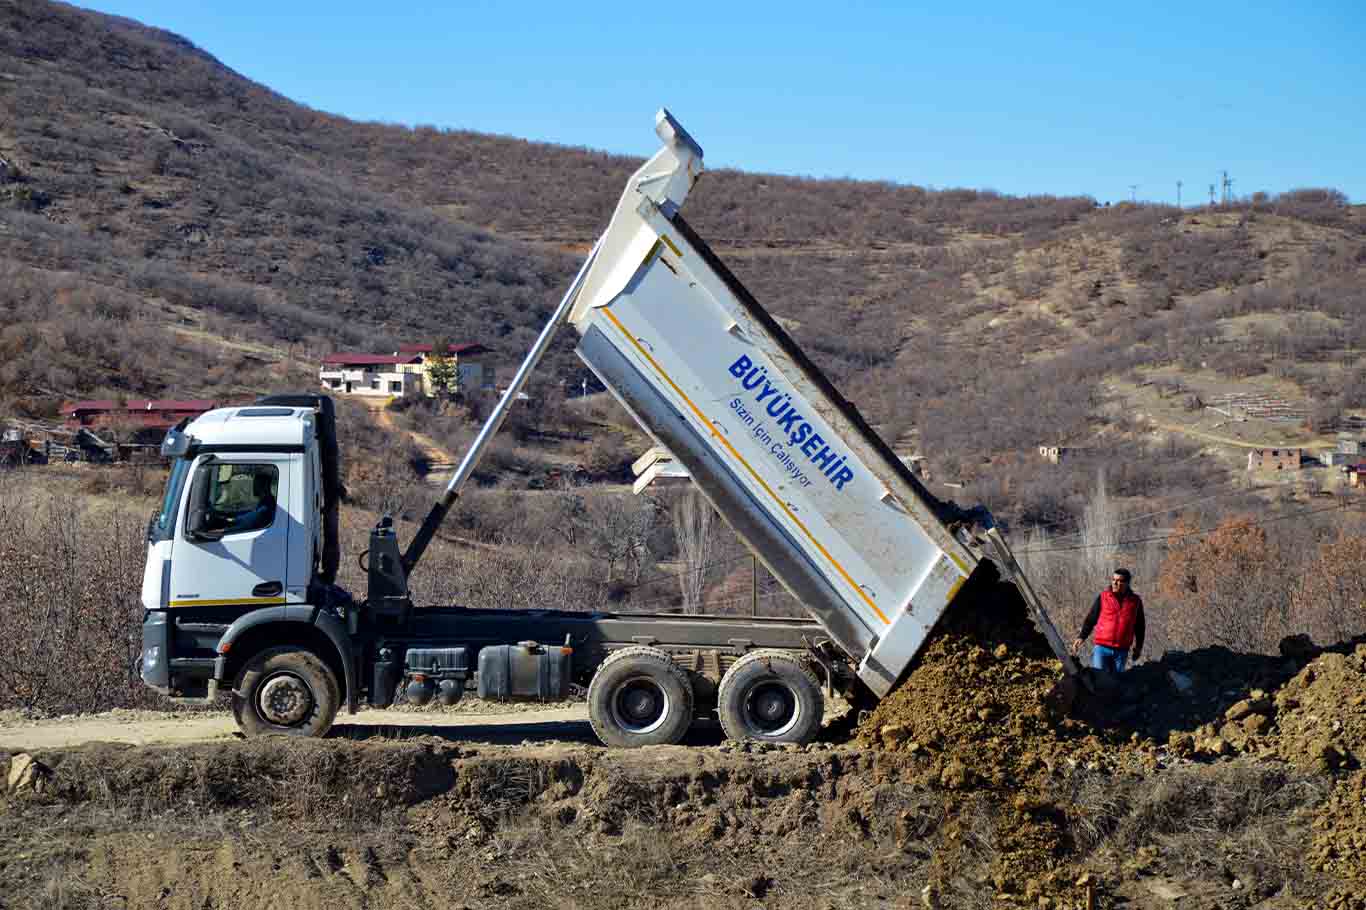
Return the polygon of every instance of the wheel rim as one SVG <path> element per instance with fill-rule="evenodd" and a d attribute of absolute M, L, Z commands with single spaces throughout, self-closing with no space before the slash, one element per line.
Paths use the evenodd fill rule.
<path fill-rule="evenodd" d="M 257 708 L 260 716 L 270 723 L 279 726 L 289 727 L 301 725 L 311 714 L 314 704 L 314 698 L 311 689 L 303 679 L 292 673 L 281 673 L 268 678 L 258 689 Z"/>
<path fill-rule="evenodd" d="M 762 736 L 781 736 L 793 728 L 801 716 L 800 702 L 791 688 L 778 681 L 762 681 L 751 687 L 746 694 L 743 703 L 744 714 L 748 725 Z"/>
<path fill-rule="evenodd" d="M 628 733 L 637 734 L 647 734 L 659 728 L 670 714 L 671 704 L 668 693 L 655 681 L 647 677 L 638 677 L 623 682 L 617 689 L 611 702 L 612 715 L 617 726 Z"/>

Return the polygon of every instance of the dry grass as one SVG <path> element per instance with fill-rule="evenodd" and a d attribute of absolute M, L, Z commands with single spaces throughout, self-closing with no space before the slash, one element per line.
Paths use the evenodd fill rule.
<path fill-rule="evenodd" d="M 1289 888 L 1289 893 L 1311 894 L 1313 879 L 1304 862 L 1310 811 L 1326 799 L 1332 780 L 1298 774 L 1282 764 L 1239 763 L 1177 766 L 1146 779 L 1118 781 L 1109 776 L 1081 771 L 1057 783 L 1049 798 L 1069 806 L 1069 824 L 1076 850 L 1098 867 L 1139 865 L 1150 875 L 1159 871 L 1174 878 L 1228 882 L 1237 876 L 1253 895 L 1270 896 Z"/>

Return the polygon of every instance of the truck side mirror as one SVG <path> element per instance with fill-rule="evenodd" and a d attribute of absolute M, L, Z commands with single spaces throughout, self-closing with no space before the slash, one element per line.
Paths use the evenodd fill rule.
<path fill-rule="evenodd" d="M 187 518 L 186 535 L 189 539 L 197 541 L 219 541 L 224 535 L 226 528 L 208 528 L 209 511 L 201 507 L 190 508 Z"/>
<path fill-rule="evenodd" d="M 210 511 L 207 505 L 210 473 L 214 468 L 209 460 L 198 466 L 189 490 L 185 532 L 187 538 L 194 541 L 217 541 L 223 537 L 227 528 L 214 528 L 209 526 Z"/>

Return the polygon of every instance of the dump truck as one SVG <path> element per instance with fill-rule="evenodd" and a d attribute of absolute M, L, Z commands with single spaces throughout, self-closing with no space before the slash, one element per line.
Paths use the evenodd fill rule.
<path fill-rule="evenodd" d="M 677 743 L 699 718 L 716 719 L 731 739 L 806 743 L 819 731 L 826 699 L 838 694 L 857 705 L 870 705 L 894 690 L 959 592 L 984 573 L 1014 581 L 1069 675 L 1078 669 L 985 510 L 964 511 L 933 497 L 682 217 L 680 209 L 702 171 L 703 149 L 667 111 L 655 116 L 661 149 L 632 175 L 608 224 L 465 456 L 405 548 L 387 516 L 369 534 L 364 597 L 338 588 L 340 456 L 333 402 L 323 394 L 266 396 L 253 405 L 214 410 L 169 432 L 161 450 L 173 462 L 162 504 L 149 523 L 141 674 L 146 685 L 176 700 L 211 701 L 227 690 L 244 734 L 325 734 L 340 708 L 456 701 L 468 693 L 495 700 L 550 700 L 585 686 L 592 729 L 607 746 Z M 646 462 L 666 461 L 696 488 L 808 614 L 789 619 L 564 610 L 498 610 L 414 605 L 408 580 L 556 333 L 567 322 L 578 334 L 577 354 L 655 444 Z"/>

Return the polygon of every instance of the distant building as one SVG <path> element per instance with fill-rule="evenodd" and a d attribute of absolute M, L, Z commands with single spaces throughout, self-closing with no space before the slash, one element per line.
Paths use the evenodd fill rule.
<path fill-rule="evenodd" d="M 219 406 L 218 402 L 210 400 L 92 400 L 65 403 L 61 409 L 65 426 L 74 429 L 108 426 L 127 426 L 149 430 L 167 430 L 187 418 L 193 419 Z"/>
<path fill-rule="evenodd" d="M 1054 446 L 1039 446 L 1038 451 L 1041 457 L 1053 464 L 1058 464 L 1067 457 L 1069 450 L 1067 447 Z"/>
<path fill-rule="evenodd" d="M 412 344 L 403 346 L 394 354 L 336 353 L 323 358 L 319 374 L 321 387 L 340 394 L 393 397 L 416 393 L 432 397 L 437 393 L 431 384 L 428 371 L 433 345 Z M 486 360 L 490 350 L 479 343 L 449 345 L 447 355 L 455 363 L 457 388 L 467 393 L 493 389 L 494 369 Z"/>
<path fill-rule="evenodd" d="M 449 344 L 446 355 L 453 360 L 456 368 L 458 390 L 468 393 L 493 390 L 495 386 L 495 376 L 493 367 L 488 361 L 491 350 L 479 343 Z M 433 344 L 411 344 L 401 346 L 399 354 L 416 354 L 419 358 L 418 371 L 423 374 L 423 390 L 429 397 L 436 394 L 426 376 L 427 363 L 433 352 Z"/>
<path fill-rule="evenodd" d="M 1247 471 L 1263 470 L 1288 471 L 1300 471 L 1304 451 L 1300 448 L 1266 448 L 1249 451 Z"/>
<path fill-rule="evenodd" d="M 1360 461 L 1362 455 L 1366 453 L 1366 446 L 1361 439 L 1350 434 L 1339 433 L 1335 450 L 1328 455 L 1328 465 L 1336 466 L 1354 465 Z"/>
<path fill-rule="evenodd" d="M 342 352 L 324 356 L 319 373 L 320 382 L 323 388 L 346 395 L 399 397 L 422 388 L 424 377 L 417 354 L 396 354 L 390 355 Z"/>

